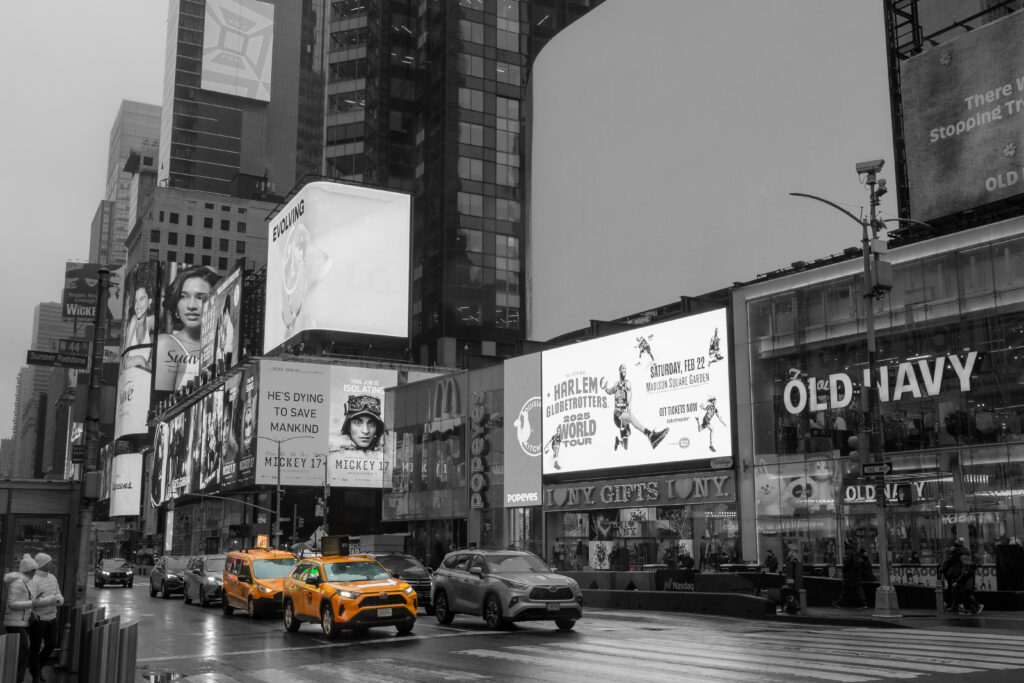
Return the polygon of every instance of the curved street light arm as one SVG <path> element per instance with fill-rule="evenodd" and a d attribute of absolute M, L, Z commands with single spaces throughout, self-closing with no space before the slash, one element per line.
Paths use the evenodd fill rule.
<path fill-rule="evenodd" d="M 793 196 L 808 198 L 824 203 L 836 209 L 849 217 L 860 225 L 864 226 L 864 221 L 842 207 L 831 201 L 814 195 L 803 193 L 791 192 L 790 195 Z"/>

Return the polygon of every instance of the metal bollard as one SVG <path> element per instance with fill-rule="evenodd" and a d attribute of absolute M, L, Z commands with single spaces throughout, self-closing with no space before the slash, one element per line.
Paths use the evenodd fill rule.
<path fill-rule="evenodd" d="M 798 614 L 806 616 L 807 612 L 807 592 L 805 588 L 800 588 L 798 592 L 799 598 L 799 603 Z"/>
<path fill-rule="evenodd" d="M 135 671 L 137 659 L 138 624 L 134 623 L 121 629 L 119 635 L 119 645 L 117 663 L 117 683 L 132 683 L 135 679 Z"/>
<path fill-rule="evenodd" d="M 16 680 L 16 675 L 20 644 L 18 634 L 5 634 L 0 637 L 0 680 L 5 681 L 12 681 Z"/>
<path fill-rule="evenodd" d="M 945 598 L 943 589 L 940 587 L 935 587 L 935 597 L 936 611 L 939 616 L 945 613 Z"/>

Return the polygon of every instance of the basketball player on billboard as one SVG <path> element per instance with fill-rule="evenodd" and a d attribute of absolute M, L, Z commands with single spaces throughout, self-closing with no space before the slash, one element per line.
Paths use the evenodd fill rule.
<path fill-rule="evenodd" d="M 716 452 L 713 443 L 713 428 L 711 422 L 713 418 L 717 418 L 725 427 L 726 425 L 718 412 L 716 404 L 717 399 L 714 397 L 709 397 L 707 405 L 701 404 L 701 409 L 705 411 L 704 416 L 697 421 L 698 431 L 702 431 L 706 428 L 709 432 L 709 447 L 712 452 Z"/>
<path fill-rule="evenodd" d="M 632 389 L 631 383 L 626 377 L 626 365 L 622 363 L 619 367 L 619 380 L 613 384 L 609 384 L 606 378 L 600 379 L 600 386 L 606 393 L 614 396 L 614 410 L 613 419 L 620 433 L 615 439 L 614 449 L 617 450 L 620 444 L 624 450 L 628 449 L 628 438 L 631 432 L 631 425 L 635 427 L 647 436 L 653 450 L 664 440 L 669 428 L 658 430 L 651 430 L 646 428 L 631 411 Z"/>

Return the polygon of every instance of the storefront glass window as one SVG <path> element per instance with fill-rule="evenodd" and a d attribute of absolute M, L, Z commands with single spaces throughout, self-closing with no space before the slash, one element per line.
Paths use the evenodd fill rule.
<path fill-rule="evenodd" d="M 60 565 L 66 558 L 65 552 L 67 540 L 65 530 L 65 517 L 34 517 L 14 515 L 13 540 L 8 547 L 7 567 L 17 569 L 20 559 L 26 553 L 33 556 L 41 552 L 48 554 Z"/>

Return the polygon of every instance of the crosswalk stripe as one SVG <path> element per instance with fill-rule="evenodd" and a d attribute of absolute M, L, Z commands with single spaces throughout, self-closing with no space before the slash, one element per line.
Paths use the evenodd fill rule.
<path fill-rule="evenodd" d="M 471 649 L 452 652 L 457 655 L 467 655 L 475 657 L 511 662 L 521 665 L 526 664 L 536 664 L 548 673 L 555 669 L 578 675 L 590 672 L 604 680 L 619 677 L 627 679 L 637 673 L 637 668 L 643 669 L 645 681 L 663 681 L 667 683 L 678 683 L 679 677 L 677 672 L 668 673 L 663 670 L 645 666 L 641 667 L 621 666 L 619 662 L 598 666 L 587 666 L 593 662 L 572 660 L 562 657 L 560 653 L 545 651 L 543 656 L 534 656 L 521 652 L 506 652 L 502 650 L 478 649 Z"/>
<path fill-rule="evenodd" d="M 609 651 L 605 647 L 599 652 L 581 652 L 556 649 L 557 645 L 551 644 L 546 646 L 534 645 L 511 646 L 503 648 L 518 653 L 544 655 L 557 661 L 570 660 L 574 662 L 573 670 L 579 672 L 579 666 L 594 666 L 597 673 L 606 677 L 612 666 L 626 671 L 626 679 L 636 679 L 640 672 L 646 680 L 648 671 L 662 673 L 667 670 L 678 671 L 677 665 L 681 664 L 691 669 L 704 663 L 691 657 L 681 661 L 668 661 L 662 657 L 631 657 L 628 652 Z M 721 668 L 708 669 L 701 670 L 700 678 L 702 682 L 712 680 L 750 681 L 749 674 L 745 671 L 732 671 Z M 759 671 L 759 682 L 774 680 L 791 682 L 794 678 L 789 674 L 774 679 Z"/>
<path fill-rule="evenodd" d="M 891 668 L 954 674 L 976 672 L 979 667 L 969 668 L 962 663 L 951 661 L 947 663 L 918 661 L 902 661 L 898 659 L 880 657 L 878 652 L 864 653 L 842 652 L 828 652 L 815 647 L 791 644 L 781 639 L 776 642 L 722 640 L 715 639 L 693 644 L 703 650 L 710 647 L 753 654 L 762 653 L 767 656 L 798 653 L 795 656 L 812 657 L 817 661 L 825 660 L 824 654 L 828 654 L 827 661 L 860 666 L 882 666 L 887 669 Z M 664 649 L 664 642 L 650 640 L 630 641 L 630 649 L 647 652 L 658 652 Z M 988 668 L 1007 668 L 996 665 Z"/>
<path fill-rule="evenodd" d="M 972 662 L 1007 665 L 1011 667 L 1024 666 L 1024 657 L 1018 655 L 1011 649 L 984 649 L 971 645 L 944 643 L 933 644 L 922 641 L 906 642 L 892 638 L 880 639 L 866 635 L 856 639 L 828 636 L 808 636 L 785 638 L 778 635 L 767 637 L 776 642 L 800 642 L 819 647 L 831 647 L 848 651 L 870 654 L 879 651 L 891 652 L 900 655 L 910 652 L 915 654 L 932 655 L 948 658 L 950 654 L 950 647 L 957 645 L 965 649 L 956 653 L 956 659 Z"/>
<path fill-rule="evenodd" d="M 246 671 L 246 681 L 261 681 L 265 683 L 280 683 L 280 681 L 287 681 L 290 683 L 318 683 L 315 679 L 311 679 L 303 676 L 299 676 L 295 668 L 284 669 L 265 669 Z"/>
<path fill-rule="evenodd" d="M 999 670 L 1014 669 L 1024 666 L 1024 658 L 1011 650 L 999 650 L 999 654 L 990 654 L 980 653 L 976 650 L 966 650 L 962 651 L 950 650 L 948 646 L 927 646 L 921 643 L 906 643 L 894 640 L 880 641 L 837 639 L 824 637 L 792 637 L 788 635 L 764 635 L 764 642 L 780 647 L 806 647 L 814 651 L 838 654 L 843 653 L 856 656 L 874 656 L 885 655 L 914 660 L 930 660 L 933 664 L 969 665 L 976 669 L 988 669 Z"/>
<path fill-rule="evenodd" d="M 975 641 L 987 644 L 998 642 L 1020 646 L 1024 644 L 1024 637 L 1015 635 L 994 633 L 975 633 L 967 631 L 942 631 L 938 630 L 918 631 L 912 631 L 908 629 L 900 629 L 900 640 L 909 639 L 931 640 L 941 637 L 961 644 L 967 641 Z M 853 632 L 877 634 L 879 630 L 872 628 L 857 628 L 843 629 L 848 632 Z"/>
<path fill-rule="evenodd" d="M 704 643 L 693 643 L 691 647 L 676 650 L 682 654 L 661 653 L 658 660 L 667 663 L 685 665 L 696 661 L 710 666 L 713 661 L 715 667 L 756 672 L 764 671 L 768 663 L 773 671 L 806 676 L 814 671 L 826 674 L 831 681 L 865 681 L 875 677 L 900 679 L 917 677 L 914 673 L 867 667 L 839 665 L 830 660 L 826 662 L 819 659 L 804 659 L 790 655 L 779 655 L 767 650 L 760 654 L 750 655 L 748 647 L 711 647 Z M 611 648 L 622 648 L 622 643 L 612 641 L 602 645 L 588 643 L 552 643 L 554 647 L 595 655 Z"/>

